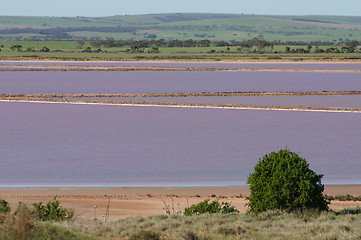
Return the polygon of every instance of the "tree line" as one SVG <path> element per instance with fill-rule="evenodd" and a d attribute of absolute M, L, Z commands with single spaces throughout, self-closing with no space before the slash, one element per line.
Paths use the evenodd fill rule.
<path fill-rule="evenodd" d="M 335 53 L 346 52 L 350 53 L 355 51 L 360 44 L 361 46 L 361 41 L 353 40 L 337 43 L 333 42 L 313 41 L 315 42 L 285 41 L 266 41 L 263 36 L 260 35 L 249 40 L 238 41 L 234 40 L 226 41 L 213 41 L 208 39 L 198 40 L 190 39 L 184 40 L 174 39 L 170 40 L 160 39 L 150 39 L 136 40 L 132 39 L 124 40 L 115 40 L 111 39 L 90 41 L 91 46 L 95 48 L 106 47 L 104 48 L 123 47 L 129 47 L 134 50 L 148 48 L 171 47 L 209 47 L 213 46 L 218 47 L 235 47 L 237 46 L 244 50 L 250 50 L 254 48 L 257 52 L 261 52 L 266 48 L 272 49 L 276 45 L 280 45 L 307 46 L 307 49 L 300 48 L 298 49 L 292 49 L 286 46 L 285 53 L 309 53 L 313 45 L 316 46 L 315 52 L 321 53 L 322 52 L 328 52 Z M 325 50 L 317 46 L 338 46 L 341 48 L 331 47 Z"/>
<path fill-rule="evenodd" d="M 112 39 L 102 40 L 96 40 L 90 41 L 91 46 L 98 48 L 98 47 L 102 47 L 109 48 L 116 47 L 135 46 L 135 45 L 147 47 L 149 46 L 160 47 L 208 47 L 212 46 L 221 47 L 223 46 L 228 47 L 234 46 L 249 47 L 271 47 L 277 45 L 293 45 L 297 46 L 312 45 L 319 46 L 326 45 L 330 46 L 335 45 L 335 42 L 323 41 L 314 41 L 310 42 L 296 41 L 269 41 L 265 40 L 263 36 L 261 35 L 248 40 L 239 41 L 233 40 L 228 41 L 220 40 L 221 41 L 205 39 L 200 40 L 190 39 L 185 40 L 175 39 L 148 39 L 136 40 L 132 39 L 116 40 Z M 357 46 L 361 42 L 352 40 L 352 44 Z"/>

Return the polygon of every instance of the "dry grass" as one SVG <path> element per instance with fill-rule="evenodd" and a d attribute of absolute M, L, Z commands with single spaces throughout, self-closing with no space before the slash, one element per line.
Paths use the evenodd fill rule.
<path fill-rule="evenodd" d="M 216 214 L 208 214 L 185 216 L 179 214 L 150 216 L 146 218 L 142 217 L 133 217 L 105 223 L 99 220 L 60 222 L 40 222 L 34 220 L 26 206 L 18 207 L 17 215 L 1 215 L 0 228 L 0 239 L 15 240 L 61 239 L 66 240 L 83 240 L 87 239 L 102 240 L 118 239 L 131 240 L 156 240 L 160 239 L 167 240 L 231 240 L 240 239 L 259 240 L 267 239 L 271 240 L 290 239 L 300 240 L 361 239 L 361 214 L 360 208 L 351 209 L 335 212 L 320 212 L 307 211 L 295 213 L 282 213 L 275 211 L 269 211 L 258 215 L 244 214 L 230 214 L 226 215 Z"/>
<path fill-rule="evenodd" d="M 350 215 L 352 214 L 337 215 L 333 213 L 322 213 L 320 214 L 311 212 L 294 214 L 281 214 L 277 212 L 267 212 L 257 216 L 249 215 L 201 215 L 188 217 L 179 215 L 160 215 L 147 218 L 137 217 L 129 218 L 109 223 L 105 223 L 98 221 L 94 221 L 87 223 L 63 223 L 61 226 L 101 239 L 129 239 L 129 237 L 137 234 L 142 231 L 150 231 L 160 234 L 161 239 L 182 239 L 186 240 L 197 239 L 213 239 L 218 240 L 248 239 L 252 240 L 263 239 L 294 239 L 298 240 L 323 239 L 361 239 L 361 214 Z"/>

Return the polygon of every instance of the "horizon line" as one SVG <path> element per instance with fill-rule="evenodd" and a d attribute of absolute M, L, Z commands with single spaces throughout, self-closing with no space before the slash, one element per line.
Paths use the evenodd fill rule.
<path fill-rule="evenodd" d="M 252 13 L 235 13 L 213 12 L 160 12 L 158 13 L 149 13 L 127 14 L 119 14 L 102 16 L 98 16 L 72 15 L 73 16 L 69 15 L 68 16 L 64 15 L 4 15 L 0 14 L 0 17 L 38 17 L 59 18 L 100 18 L 115 17 L 119 16 L 122 17 L 131 16 L 152 15 L 157 15 L 178 14 L 208 14 L 229 15 L 238 15 L 243 16 L 241 15 L 258 16 L 281 16 L 285 17 L 300 16 L 321 16 L 342 17 L 361 17 L 361 16 L 353 15 L 344 15 L 322 14 L 289 14 L 291 15 L 285 14 L 274 14 Z"/>

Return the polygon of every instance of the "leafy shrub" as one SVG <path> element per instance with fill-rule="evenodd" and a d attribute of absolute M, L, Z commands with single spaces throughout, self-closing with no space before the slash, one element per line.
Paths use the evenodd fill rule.
<path fill-rule="evenodd" d="M 9 203 L 6 200 L 0 199 L 0 214 L 7 214 L 11 212 L 11 208 Z"/>
<path fill-rule="evenodd" d="M 211 214 L 216 213 L 220 213 L 224 214 L 231 213 L 237 213 L 239 212 L 236 208 L 232 206 L 227 202 L 223 202 L 221 203 L 217 201 L 213 201 L 209 203 L 209 199 L 207 199 L 197 204 L 195 204 L 185 209 L 184 214 L 186 216 L 190 216 L 194 214 L 198 214 L 209 213 Z"/>
<path fill-rule="evenodd" d="M 55 197 L 53 201 L 49 201 L 46 205 L 41 202 L 39 203 L 34 203 L 33 205 L 34 209 L 32 213 L 41 221 L 59 221 L 70 220 L 74 217 L 74 213 L 72 209 L 67 209 L 61 206 L 59 202 Z"/>
<path fill-rule="evenodd" d="M 313 171 L 309 169 L 309 165 L 305 159 L 299 157 L 298 154 L 291 152 L 286 149 L 276 152 L 272 152 L 261 159 L 255 167 L 254 171 L 248 178 L 247 182 L 250 186 L 251 195 L 248 198 L 249 202 L 250 212 L 259 213 L 268 210 L 295 211 L 301 211 L 305 209 L 328 210 L 328 202 L 322 194 L 324 187 L 321 182 L 322 175 L 318 175 Z"/>
<path fill-rule="evenodd" d="M 160 234 L 153 231 L 149 231 L 143 230 L 139 232 L 131 235 L 129 238 L 129 240 L 160 240 Z"/>

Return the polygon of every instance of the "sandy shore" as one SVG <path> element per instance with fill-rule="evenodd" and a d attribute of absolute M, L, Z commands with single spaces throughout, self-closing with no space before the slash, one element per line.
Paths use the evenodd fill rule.
<path fill-rule="evenodd" d="M 93 100 L 89 101 L 61 99 L 52 99 L 46 100 L 38 99 L 28 100 L 30 99 L 21 100 L 21 98 L 7 99 L 2 99 L 0 95 L 0 102 L 4 102 L 25 103 L 31 103 L 54 104 L 67 104 L 90 105 L 100 105 L 119 106 L 142 107 L 155 107 L 178 108 L 188 108 L 227 109 L 250 110 L 273 111 L 294 111 L 317 112 L 340 113 L 361 113 L 361 108 L 342 108 L 320 107 L 313 107 L 291 106 L 267 106 L 229 105 L 207 104 L 178 103 L 159 103 L 129 102 L 119 102 L 115 101 L 111 102 Z"/>
<path fill-rule="evenodd" d="M 225 68 L 211 68 L 177 67 L 139 67 L 117 66 L 84 66 L 74 65 L 76 66 L 68 65 L 20 65 L 12 64 L 10 65 L 0 65 L 0 71 L 11 72 L 23 72 L 46 71 L 54 72 L 57 71 L 117 71 L 121 72 L 128 71 L 134 72 L 135 71 L 182 71 L 180 72 L 187 71 L 207 71 L 238 72 L 306 72 L 341 73 L 360 73 L 360 70 L 336 70 L 328 69 L 324 70 L 310 69 L 287 69 L 249 68 L 242 69 L 234 68 L 229 69 Z"/>
<path fill-rule="evenodd" d="M 109 221 L 131 216 L 148 216 L 161 214 L 165 214 L 166 204 L 171 212 L 183 211 L 186 207 L 199 202 L 205 199 L 220 199 L 220 201 L 229 201 L 243 213 L 247 211 L 245 196 L 249 195 L 249 189 L 245 187 L 148 187 L 144 188 L 138 187 L 122 188 L 0 188 L 0 198 L 4 199 L 10 202 L 13 208 L 17 207 L 18 202 L 23 202 L 30 205 L 35 202 L 47 202 L 57 196 L 62 205 L 69 208 L 73 208 L 77 219 L 82 220 L 91 219 L 95 217 L 102 220 L 109 202 Z M 337 185 L 337 186 L 325 186 L 325 194 L 330 195 L 344 195 L 348 194 L 356 196 L 361 196 L 361 185 Z M 347 202 L 331 201 L 331 209 L 337 209 L 361 206 L 361 202 L 345 201 Z"/>

